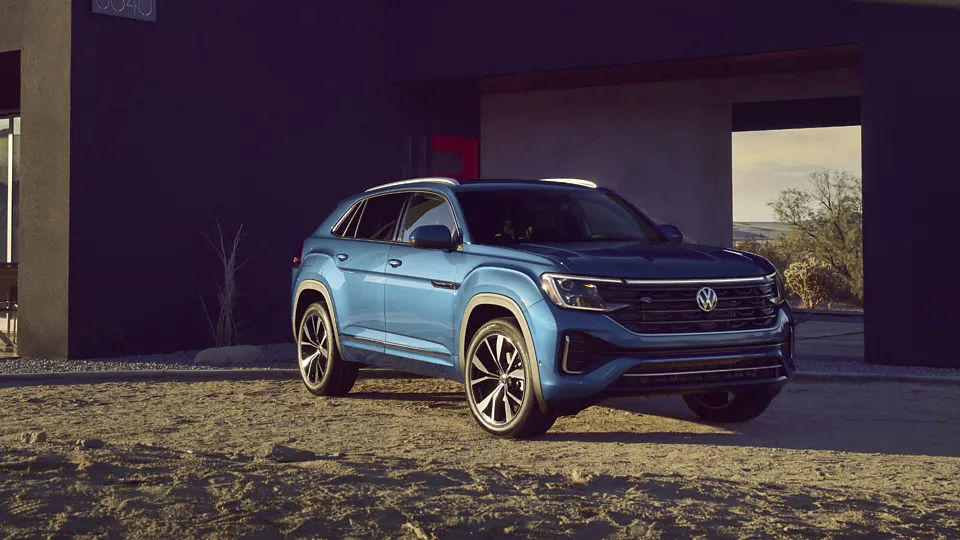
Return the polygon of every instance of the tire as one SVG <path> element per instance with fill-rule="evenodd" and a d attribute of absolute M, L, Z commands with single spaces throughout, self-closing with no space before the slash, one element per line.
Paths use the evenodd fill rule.
<path fill-rule="evenodd" d="M 339 396 L 348 393 L 355 383 L 359 365 L 344 361 L 340 356 L 336 341 L 336 335 L 326 307 L 323 303 L 313 303 L 307 308 L 298 324 L 297 338 L 298 364 L 302 380 L 307 390 L 316 395 L 329 396 Z"/>
<path fill-rule="evenodd" d="M 466 396 L 473 418 L 481 427 L 494 436 L 508 438 L 528 438 L 543 434 L 552 426 L 557 417 L 542 414 L 530 381 L 534 381 L 535 360 L 528 354 L 523 336 L 515 321 L 509 317 L 488 321 L 474 335 L 468 347 L 463 369 Z"/>
<path fill-rule="evenodd" d="M 691 410 L 703 420 L 722 423 L 747 421 L 756 417 L 765 411 L 773 399 L 779 392 L 779 386 L 771 385 L 762 385 L 734 390 L 683 395 L 683 399 Z"/>

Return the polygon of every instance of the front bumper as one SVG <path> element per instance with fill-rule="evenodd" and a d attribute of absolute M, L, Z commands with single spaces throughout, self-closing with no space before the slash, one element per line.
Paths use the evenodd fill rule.
<path fill-rule="evenodd" d="M 560 309 L 548 302 L 540 302 L 531 307 L 532 329 L 538 362 L 542 406 L 551 413 L 570 414 L 609 396 L 679 394 L 763 384 L 782 385 L 788 381 L 795 370 L 792 357 L 794 329 L 792 314 L 786 305 L 780 307 L 775 326 L 766 329 L 745 331 L 680 334 L 635 334 L 603 314 Z M 576 373 L 568 373 L 573 363 L 567 358 L 570 335 L 598 344 L 595 350 L 596 361 L 576 363 Z M 580 350 L 580 361 L 585 353 Z"/>

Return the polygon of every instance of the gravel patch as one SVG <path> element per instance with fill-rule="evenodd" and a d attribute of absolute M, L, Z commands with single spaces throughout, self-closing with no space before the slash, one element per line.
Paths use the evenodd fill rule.
<path fill-rule="evenodd" d="M 194 363 L 194 359 L 199 350 L 192 350 L 158 354 L 136 355 L 99 359 L 75 360 L 40 358 L 10 358 L 0 359 L 0 374 L 39 373 L 60 373 L 98 371 L 130 371 L 153 370 L 163 371 L 170 370 L 194 370 L 288 368 L 296 367 L 296 350 L 294 344 L 280 343 L 259 346 L 264 354 L 264 360 L 254 365 L 212 367 Z"/>
<path fill-rule="evenodd" d="M 782 538 L 956 538 L 960 519 L 960 392 L 951 386 L 917 384 L 789 384 L 762 416 L 736 426 L 700 422 L 677 396 L 611 400 L 559 421 L 545 436 L 523 442 L 487 436 L 473 421 L 460 384 L 435 379 L 365 378 L 347 396 L 318 398 L 292 380 L 121 383 L 0 388 L 3 420 L 0 432 L 0 538 L 98 537 L 147 538 L 303 537 L 336 538 Z M 19 434 L 43 430 L 47 436 L 43 442 L 25 443 Z M 76 440 L 103 440 L 101 448 L 80 448 Z"/>

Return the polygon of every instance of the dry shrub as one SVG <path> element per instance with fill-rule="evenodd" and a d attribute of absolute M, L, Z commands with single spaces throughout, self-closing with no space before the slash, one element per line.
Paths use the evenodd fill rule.
<path fill-rule="evenodd" d="M 783 273 L 788 288 L 801 299 L 801 308 L 812 308 L 829 299 L 832 291 L 836 290 L 840 278 L 835 270 L 827 263 L 814 257 L 809 257 L 792 263 Z"/>
<path fill-rule="evenodd" d="M 815 257 L 831 267 L 841 283 L 832 289 L 844 296 L 853 296 L 858 304 L 863 299 L 863 272 L 862 179 L 847 171 L 820 170 L 810 173 L 805 186 L 783 190 L 775 201 L 770 203 L 777 221 L 789 224 L 793 227 L 787 243 L 795 254 Z"/>

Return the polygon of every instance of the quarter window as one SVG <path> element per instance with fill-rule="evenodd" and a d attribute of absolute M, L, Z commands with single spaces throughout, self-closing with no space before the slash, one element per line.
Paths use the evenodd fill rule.
<path fill-rule="evenodd" d="M 373 240 L 393 240 L 396 227 L 403 204 L 407 195 L 403 193 L 395 193 L 368 198 L 360 214 L 359 221 L 354 238 Z"/>
<path fill-rule="evenodd" d="M 352 237 L 355 230 L 358 219 L 359 212 L 365 201 L 361 201 L 354 204 L 346 213 L 332 232 L 335 236 L 342 237 Z"/>
<path fill-rule="evenodd" d="M 452 211 L 449 205 L 443 197 L 432 193 L 417 192 L 412 194 L 410 202 L 405 216 L 402 235 L 402 242 L 409 242 L 410 234 L 415 228 L 426 225 L 445 225 L 452 233 L 456 227 Z"/>

